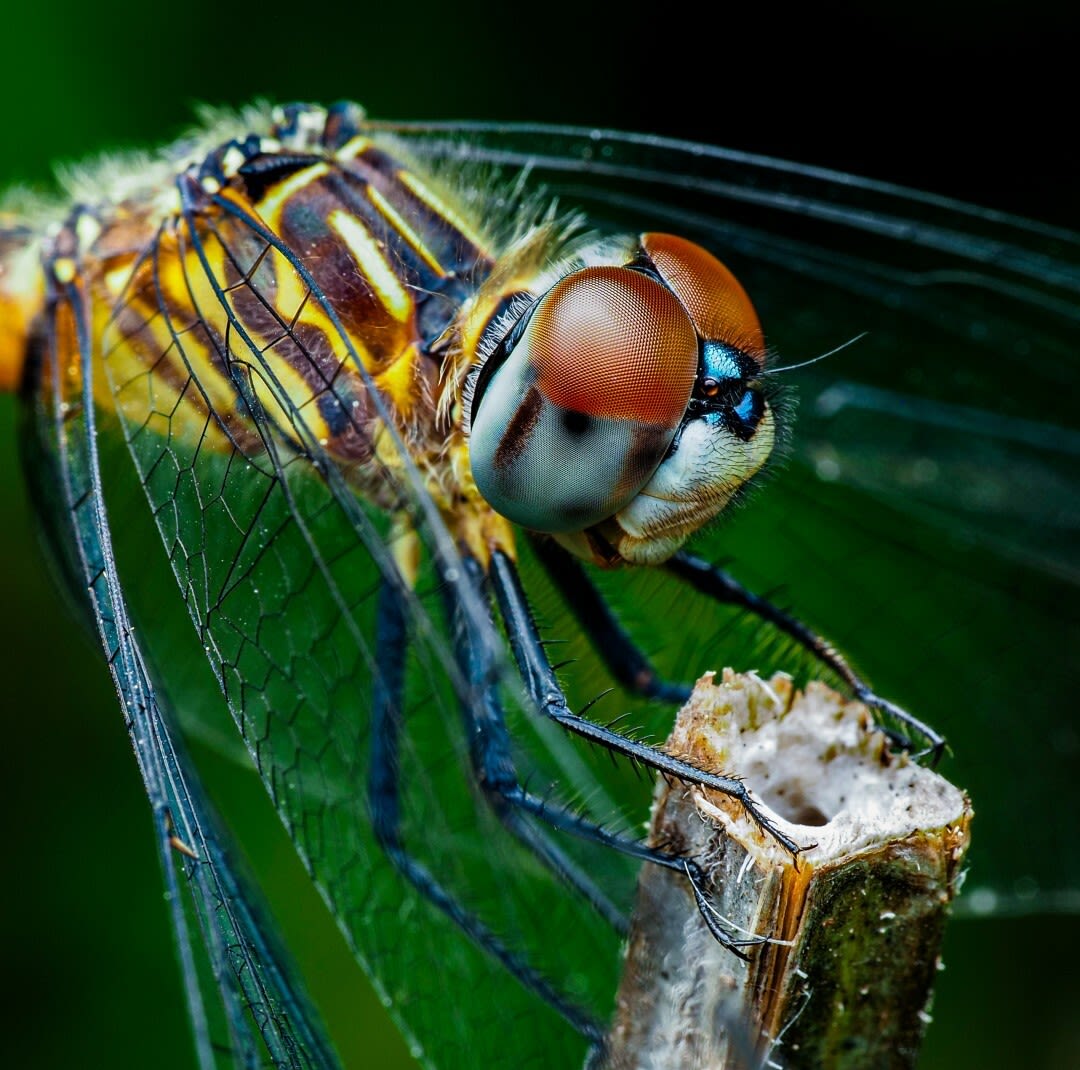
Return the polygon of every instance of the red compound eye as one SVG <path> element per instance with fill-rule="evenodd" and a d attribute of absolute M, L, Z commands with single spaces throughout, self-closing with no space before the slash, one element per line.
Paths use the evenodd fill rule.
<path fill-rule="evenodd" d="M 703 340 L 724 342 L 740 350 L 762 365 L 765 351 L 762 330 L 755 310 L 745 290 L 728 268 L 706 250 L 694 243 L 674 235 L 646 232 L 641 239 L 642 247 L 663 279 L 680 300 Z"/>
<path fill-rule="evenodd" d="M 531 365 L 536 374 L 536 386 L 550 403 L 593 417 L 637 421 L 659 427 L 675 428 L 684 414 L 697 371 L 698 341 L 686 310 L 671 292 L 646 275 L 620 267 L 585 268 L 562 279 L 544 298 L 527 330 Z"/>
<path fill-rule="evenodd" d="M 674 294 L 654 278 L 626 267 L 598 266 L 576 270 L 559 281 L 540 300 L 522 334 L 483 390 L 471 420 L 470 461 L 476 484 L 489 503 L 508 518 L 533 529 L 550 532 L 579 532 L 615 514 L 639 492 L 660 464 L 685 415 L 697 374 L 700 342 L 685 308 Z"/>

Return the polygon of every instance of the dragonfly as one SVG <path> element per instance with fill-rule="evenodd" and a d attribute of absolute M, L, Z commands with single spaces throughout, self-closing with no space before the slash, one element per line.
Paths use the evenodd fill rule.
<path fill-rule="evenodd" d="M 86 172 L 61 207 L 35 206 L 4 219 L 0 252 L 5 374 L 28 408 L 27 465 L 53 552 L 104 645 L 152 805 L 201 1066 L 232 1058 L 242 1065 L 335 1065 L 335 1058 L 252 890 L 234 868 L 184 739 L 207 739 L 258 771 L 311 877 L 423 1063 L 578 1065 L 601 1049 L 637 867 L 688 862 L 640 843 L 649 795 L 633 764 L 697 783 L 716 774 L 672 762 L 645 734 L 661 736 L 690 679 L 723 664 L 825 674 L 868 701 L 912 747 L 941 751 L 950 775 L 973 793 L 978 815 L 967 911 L 1076 911 L 1080 875 L 1065 843 L 1077 797 L 1078 741 L 1062 701 L 1075 681 L 1067 656 L 1046 656 L 1050 631 L 1060 652 L 1076 647 L 1076 433 L 1067 390 L 1075 377 L 1076 235 L 894 187 L 682 142 L 601 131 L 492 125 L 377 123 L 347 105 L 220 118 L 158 155 Z M 608 381 L 584 385 L 572 404 L 535 385 L 539 348 L 575 310 L 580 287 L 591 309 L 611 295 L 647 329 L 666 323 L 685 359 L 627 392 L 653 399 L 651 423 L 590 444 L 614 414 L 589 407 Z M 635 536 L 632 502 L 650 479 L 682 462 L 707 428 L 723 429 L 727 465 L 714 486 L 699 482 L 663 546 Z M 534 461 L 534 431 L 551 438 L 551 412 L 576 412 L 555 480 L 516 496 L 518 464 L 550 470 L 550 452 Z M 864 331 L 842 354 L 774 377 Z M 796 377 L 802 400 L 795 415 L 784 379 Z M 201 955 L 220 982 L 207 988 Z"/>

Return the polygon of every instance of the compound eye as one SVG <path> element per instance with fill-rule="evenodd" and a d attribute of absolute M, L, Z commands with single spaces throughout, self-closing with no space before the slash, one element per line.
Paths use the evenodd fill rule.
<path fill-rule="evenodd" d="M 487 501 L 504 516 L 532 529 L 549 532 L 580 531 L 616 513 L 641 489 L 660 463 L 685 412 L 697 374 L 698 338 L 685 308 L 667 288 L 645 274 L 622 267 L 592 267 L 573 272 L 558 282 L 538 303 L 512 351 L 488 379 L 471 415 L 470 457 L 474 480 Z"/>
<path fill-rule="evenodd" d="M 764 363 L 765 349 L 763 334 L 757 314 L 745 290 L 728 268 L 705 249 L 692 242 L 674 235 L 647 232 L 641 238 L 641 244 L 656 270 L 683 304 L 702 338 L 725 343 L 746 354 L 760 366 Z"/>

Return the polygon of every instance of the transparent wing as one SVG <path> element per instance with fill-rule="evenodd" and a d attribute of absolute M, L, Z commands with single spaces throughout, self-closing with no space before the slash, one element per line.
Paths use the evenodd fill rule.
<path fill-rule="evenodd" d="M 430 124 L 388 124 L 416 154 L 480 159 L 527 172 L 601 227 L 665 228 L 700 238 L 730 264 L 756 301 L 777 366 L 803 362 L 865 332 L 867 336 L 821 364 L 782 377 L 799 388 L 787 459 L 738 514 L 700 537 L 697 550 L 730 561 L 736 574 L 758 590 L 769 590 L 848 654 L 878 689 L 945 733 L 953 749 L 945 772 L 970 791 L 978 814 L 965 910 L 1003 912 L 1080 909 L 1080 860 L 1068 845 L 1080 804 L 1080 734 L 1068 711 L 1079 680 L 1072 652 L 1080 639 L 1077 584 L 1080 579 L 1080 440 L 1073 398 L 1080 374 L 1080 236 L 1072 232 L 877 182 L 689 143 L 600 131 L 478 124 L 459 129 Z M 703 607 L 684 630 L 660 635 L 646 624 L 636 634 L 663 667 L 687 678 L 723 664 L 770 669 L 792 665 L 792 652 L 759 629 L 743 640 L 738 625 Z M 621 576 L 600 578 L 629 621 L 675 597 L 658 578 Z"/>
<path fill-rule="evenodd" d="M 291 962 L 279 947 L 259 899 L 222 842 L 212 808 L 150 680 L 117 573 L 109 521 L 103 496 L 92 388 L 93 375 L 87 305 L 80 279 L 57 284 L 49 296 L 48 341 L 35 372 L 31 433 L 26 449 L 36 462 L 38 504 L 63 568 L 71 573 L 73 591 L 82 593 L 79 609 L 87 612 L 104 648 L 154 815 L 155 830 L 201 1070 L 221 1065 L 274 1066 L 311 1070 L 339 1065 L 315 1013 L 293 973 Z"/>
<path fill-rule="evenodd" d="M 607 1020 L 619 965 L 619 936 L 506 831 L 472 782 L 461 711 L 496 695 L 521 741 L 520 768 L 535 788 L 561 800 L 560 784 L 579 790 L 609 819 L 613 806 L 597 798 L 598 785 L 618 774 L 592 774 L 565 741 L 550 735 L 520 703 L 482 593 L 467 586 L 466 571 L 325 290 L 337 265 L 278 238 L 237 196 L 205 196 L 180 184 L 186 208 L 146 248 L 121 298 L 100 313 L 101 372 L 108 384 L 101 424 L 115 514 L 130 518 L 117 538 L 119 567 L 153 663 L 184 723 L 204 737 L 228 740 L 220 694 L 297 849 L 349 942 L 424 1062 L 442 1067 L 496 1065 L 512 1050 L 515 1065 L 571 1065 L 584 1059 L 586 1041 L 550 1004 L 560 1001 L 583 1020 Z M 265 355 L 270 346 L 288 347 L 296 360 L 359 370 L 376 411 L 366 422 L 353 417 L 329 373 L 323 390 L 299 399 Z M 450 636 L 448 602 L 472 622 L 469 631 L 491 654 L 495 675 L 480 685 L 467 679 Z M 182 628 L 163 624 L 162 603 L 176 601 L 176 584 L 214 678 L 184 669 Z M 350 422 L 357 460 L 330 457 L 313 424 L 315 408 Z M 613 855 L 593 863 L 587 872 L 628 909 L 634 870 Z M 427 875 L 418 886 L 392 865 L 375 832 L 389 823 L 408 858 Z M 394 566 L 394 546 L 411 537 L 422 546 L 419 578 L 408 583 Z M 407 680 L 402 700 L 390 718 L 379 696 L 393 694 L 399 667 Z M 505 965 L 464 931 L 482 929 L 505 953 Z M 387 599 L 401 612 L 407 638 L 388 621 Z M 643 817 L 648 791 L 639 790 L 637 819 Z M 169 570 L 155 565 L 163 541 Z M 390 750 L 397 776 L 386 778 Z"/>

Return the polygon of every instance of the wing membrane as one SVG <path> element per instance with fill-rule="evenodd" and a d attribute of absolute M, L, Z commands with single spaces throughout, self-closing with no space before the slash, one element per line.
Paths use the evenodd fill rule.
<path fill-rule="evenodd" d="M 146 789 L 153 807 L 159 852 L 164 870 L 200 1068 L 220 1065 L 211 1030 L 222 1016 L 231 1044 L 222 1054 L 237 1065 L 262 1066 L 267 1055 L 281 1067 L 318 1068 L 338 1065 L 317 1019 L 272 936 L 253 891 L 238 874 L 219 840 L 215 815 L 157 697 L 132 626 L 116 566 L 110 525 L 103 495 L 93 394 L 95 376 L 85 295 L 79 279 L 57 285 L 50 298 L 50 343 L 37 373 L 35 432 L 41 444 L 39 460 L 52 459 L 58 486 L 51 501 L 61 528 L 71 533 L 65 544 L 68 567 L 80 575 L 126 717 Z M 189 898 L 180 895 L 182 861 Z"/>
<path fill-rule="evenodd" d="M 778 365 L 799 363 L 865 331 L 868 336 L 811 370 L 790 373 L 802 396 L 786 461 L 743 511 L 699 539 L 698 550 L 732 560 L 735 573 L 760 589 L 775 589 L 794 612 L 832 638 L 888 694 L 945 733 L 955 751 L 948 772 L 972 793 L 979 816 L 972 855 L 971 910 L 1075 910 L 1080 908 L 1080 862 L 1066 849 L 1079 800 L 1080 740 L 1065 711 L 1079 681 L 1069 655 L 1080 636 L 1076 591 L 1080 570 L 1075 503 L 1080 497 L 1076 410 L 1071 401 L 1080 372 L 1080 236 L 1066 230 L 883 183 L 685 142 L 613 132 L 491 124 L 448 125 L 386 124 L 417 155 L 479 159 L 510 169 L 520 167 L 605 228 L 671 228 L 704 241 L 728 262 L 755 298 Z M 759 633 L 740 639 L 739 623 L 713 616 L 720 623 L 661 637 L 645 627 L 638 636 L 686 676 L 733 661 L 737 667 L 775 668 L 798 662 L 784 644 Z M 602 581 L 632 620 L 636 596 L 652 607 L 674 597 L 658 580 L 605 576 Z M 1023 802 L 1007 787 L 1021 778 Z"/>
<path fill-rule="evenodd" d="M 399 788 L 403 846 L 472 914 L 574 1000 L 599 1017 L 608 1014 L 618 963 L 618 937 L 507 834 L 471 784 L 459 706 L 480 700 L 448 643 L 444 602 L 449 589 L 502 666 L 501 641 L 478 594 L 464 585 L 465 572 L 376 385 L 372 370 L 322 291 L 319 259 L 292 247 L 237 196 L 199 197 L 149 245 L 102 328 L 101 346 L 115 410 L 186 606 L 239 729 L 296 847 L 349 940 L 427 1061 L 446 1067 L 496 1061 L 513 1030 L 516 1062 L 567 1063 L 583 1057 L 585 1043 L 552 1011 L 503 972 L 391 867 L 376 841 L 368 787 L 372 758 L 371 696 L 386 685 L 381 669 L 400 655 L 408 667 Z M 411 640 L 408 653 L 379 648 L 379 590 L 386 584 L 406 608 Z M 395 546 L 417 538 L 424 553 L 415 585 L 396 568 Z M 614 859 L 589 868 L 603 881 L 608 867 L 624 904 L 632 891 L 632 871 Z M 526 719 L 512 686 L 496 681 L 511 717 Z M 447 1008 L 447 977 L 471 996 Z M 560 752 L 550 738 L 526 771 L 543 768 L 543 751 Z M 337 427 L 334 454 L 326 444 L 328 427 Z M 538 740 L 537 728 L 518 724 L 527 739 Z M 564 954 L 573 933 L 574 955 Z"/>

